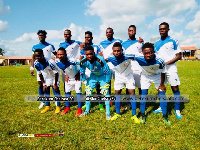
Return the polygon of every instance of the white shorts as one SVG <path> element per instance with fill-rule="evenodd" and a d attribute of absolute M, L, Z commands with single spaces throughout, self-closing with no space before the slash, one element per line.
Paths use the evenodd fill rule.
<path fill-rule="evenodd" d="M 69 81 L 67 82 L 65 82 L 65 92 L 70 92 L 74 90 L 77 92 L 75 93 L 81 93 L 81 81 L 77 81 L 74 79 L 69 79 Z"/>
<path fill-rule="evenodd" d="M 149 89 L 151 87 L 151 83 L 154 83 L 156 89 L 158 89 L 159 85 L 160 87 L 161 78 L 161 74 L 151 76 L 147 76 L 142 74 L 141 77 L 141 89 Z"/>
<path fill-rule="evenodd" d="M 180 85 L 180 80 L 178 74 L 177 68 L 175 64 L 171 64 L 171 65 L 166 66 L 166 76 L 167 80 L 171 86 L 175 86 Z"/>
<path fill-rule="evenodd" d="M 135 89 L 135 82 L 134 77 L 132 71 L 129 75 L 125 76 L 119 75 L 120 74 L 115 74 L 114 88 L 115 90 L 119 90 L 124 88 L 124 84 L 125 85 L 127 89 Z"/>
<path fill-rule="evenodd" d="M 135 86 L 139 88 L 141 88 L 141 82 L 140 84 L 141 76 L 141 71 L 134 71 L 133 74 L 135 82 Z"/>
<path fill-rule="evenodd" d="M 49 79 L 45 79 L 45 84 L 48 86 L 53 86 L 55 83 L 55 79 L 53 78 L 47 78 Z M 60 79 L 58 79 L 57 84 L 58 88 L 60 85 Z"/>
<path fill-rule="evenodd" d="M 37 74 L 37 81 L 41 81 L 39 75 L 38 71 Z"/>

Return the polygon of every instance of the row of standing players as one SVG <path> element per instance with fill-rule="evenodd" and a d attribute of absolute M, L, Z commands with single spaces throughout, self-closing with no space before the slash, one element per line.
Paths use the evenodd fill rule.
<path fill-rule="evenodd" d="M 178 86 L 180 83 L 175 62 L 181 58 L 180 47 L 177 40 L 173 39 L 168 34 L 169 30 L 169 23 L 164 22 L 159 25 L 159 30 L 161 39 L 154 44 L 154 46 L 150 43 L 142 44 L 143 40 L 141 39 L 137 40 L 135 37 L 136 33 L 136 28 L 133 24 L 129 26 L 128 30 L 129 40 L 122 42 L 122 40 L 113 38 L 114 33 L 112 28 L 107 28 L 106 31 L 107 40 L 101 42 L 99 46 L 92 44 L 93 37 L 90 31 L 85 32 L 85 42 L 80 42 L 71 40 L 71 30 L 65 30 L 64 33 L 65 42 L 60 43 L 58 51 L 56 53 L 54 46 L 46 42 L 46 31 L 42 30 L 37 31 L 40 42 L 39 44 L 33 46 L 32 50 L 34 53 L 33 60 L 37 73 L 37 80 L 39 84 L 39 94 L 41 97 L 45 93 L 47 96 L 50 92 L 50 86 L 54 87 L 52 88 L 55 95 L 60 95 L 59 86 L 59 79 L 59 73 L 56 68 L 58 67 L 63 70 L 65 83 L 65 96 L 67 97 L 71 94 L 71 90 L 75 90 L 77 95 L 77 99 L 80 99 L 81 91 L 81 80 L 85 85 L 86 96 L 92 95 L 94 89 L 96 85 L 96 82 L 100 82 L 100 91 L 97 87 L 97 94 L 101 93 L 107 96 L 111 92 L 109 92 L 111 72 L 115 74 L 114 88 L 116 96 L 116 100 L 115 104 L 116 112 L 114 116 L 110 118 L 110 104 L 107 100 L 105 103 L 106 107 L 106 118 L 109 120 L 115 120 L 120 117 L 120 97 L 121 91 L 124 85 L 125 84 L 128 91 L 131 96 L 132 118 L 135 123 L 145 123 L 145 102 L 140 102 L 141 117 L 140 120 L 137 118 L 136 113 L 135 86 L 139 88 L 139 93 L 146 98 L 151 82 L 154 82 L 157 90 L 160 97 L 164 99 L 165 95 L 165 90 L 164 81 L 166 76 L 176 99 L 179 100 L 180 94 Z M 169 125 L 171 124 L 167 117 L 167 102 L 162 101 L 159 108 L 153 112 L 157 113 L 162 112 L 163 114 L 163 120 L 165 124 Z M 82 102 L 78 101 L 78 109 L 75 116 L 84 116 L 88 114 L 90 109 L 90 101 L 86 101 L 86 109 L 82 114 L 81 103 Z M 181 119 L 182 117 L 180 113 L 180 101 L 175 101 L 175 112 L 176 118 Z M 65 114 L 70 111 L 70 103 L 66 101 L 64 110 L 61 114 Z M 60 113 L 60 103 L 56 101 L 56 108 L 55 113 Z M 50 108 L 50 103 L 46 102 L 45 109 L 41 113 L 47 112 Z M 58 58 L 54 61 L 48 60 L 51 56 L 51 52 Z M 81 60 L 80 65 L 80 74 L 79 69 L 76 64 L 77 60 Z M 31 65 L 31 75 L 34 75 L 33 64 Z M 103 110 L 103 105 L 99 104 L 100 109 Z M 39 107 L 39 108 L 43 107 L 43 101 Z M 53 72 L 48 72 L 50 70 Z"/>

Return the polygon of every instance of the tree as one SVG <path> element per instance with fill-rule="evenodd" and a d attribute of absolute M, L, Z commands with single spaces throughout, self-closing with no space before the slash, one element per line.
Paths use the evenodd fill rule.
<path fill-rule="evenodd" d="M 0 55 L 2 55 L 2 57 L 5 52 L 1 47 L 0 50 Z"/>

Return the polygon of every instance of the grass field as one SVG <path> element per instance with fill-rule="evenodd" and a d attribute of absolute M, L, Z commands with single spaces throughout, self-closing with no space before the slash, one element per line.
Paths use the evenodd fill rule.
<path fill-rule="evenodd" d="M 178 121 L 175 117 L 173 103 L 170 103 L 168 108 L 169 114 L 169 119 L 173 124 L 169 127 L 165 126 L 162 121 L 162 114 L 153 114 L 152 111 L 160 104 L 156 103 L 147 105 L 146 111 L 148 115 L 146 124 L 134 124 L 131 119 L 131 111 L 125 112 L 123 113 L 121 118 L 115 121 L 107 121 L 105 118 L 105 112 L 98 111 L 98 106 L 92 107 L 92 112 L 87 117 L 81 118 L 75 118 L 75 114 L 77 107 L 76 105 L 72 107 L 72 111 L 68 114 L 63 116 L 59 115 L 54 115 L 55 105 L 52 104 L 51 111 L 41 115 L 38 107 L 40 102 L 24 102 L 24 95 L 37 95 L 38 86 L 35 77 L 30 76 L 29 71 L 29 66 L 5 66 L 0 67 L 0 138 L 0 149 L 199 149 L 200 147 L 200 75 L 200 61 L 181 61 L 177 63 L 181 83 L 180 88 L 181 94 L 189 95 L 189 103 L 181 104 L 183 119 Z M 16 136 L 20 133 L 41 134 L 53 134 L 58 132 L 60 130 L 64 130 L 64 136 L 62 137 L 57 136 L 51 137 L 20 138 Z M 155 89 L 151 87 L 150 94 L 156 94 Z M 167 94 L 172 94 L 169 86 L 167 86 Z M 111 116 L 114 112 L 114 105 L 111 108 Z M 63 94 L 63 85 L 62 83 L 61 90 Z M 137 108 L 137 113 L 140 111 Z"/>

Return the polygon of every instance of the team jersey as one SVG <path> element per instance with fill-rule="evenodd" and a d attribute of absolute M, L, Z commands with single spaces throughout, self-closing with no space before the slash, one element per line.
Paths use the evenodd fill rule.
<path fill-rule="evenodd" d="M 94 62 L 91 65 L 90 61 L 87 60 L 86 57 L 83 58 L 80 63 L 80 68 L 81 80 L 84 81 L 86 80 L 85 71 L 87 67 L 91 72 L 91 74 L 93 74 L 97 76 L 105 75 L 106 77 L 106 82 L 110 82 L 111 76 L 111 72 L 108 65 L 107 64 L 103 57 L 99 55 L 95 54 Z"/>
<path fill-rule="evenodd" d="M 79 46 L 81 43 L 81 42 L 73 40 L 69 41 L 71 42 L 66 42 L 66 41 L 59 44 L 59 48 L 60 47 L 66 48 L 65 49 L 67 53 L 67 57 L 71 60 L 71 59 L 75 60 L 80 58 L 80 50 Z"/>
<path fill-rule="evenodd" d="M 143 44 L 138 42 L 138 40 L 131 40 L 127 39 L 129 40 L 123 42 L 122 44 L 123 50 L 124 48 L 124 53 L 128 55 L 131 54 L 136 55 L 140 54 L 141 49 L 142 51 L 142 46 Z M 141 72 L 142 70 L 140 66 L 136 61 L 132 61 L 132 70 L 135 71 L 139 71 Z"/>
<path fill-rule="evenodd" d="M 99 46 L 95 45 L 92 43 L 91 45 L 94 49 L 95 54 L 96 54 L 100 53 L 100 49 Z M 85 47 L 82 47 L 84 48 L 80 51 L 81 55 L 81 56 L 85 56 Z"/>
<path fill-rule="evenodd" d="M 145 56 L 136 56 L 135 55 L 134 60 L 136 60 L 142 68 L 142 74 L 145 75 L 149 76 L 154 75 L 160 74 L 161 72 L 165 72 L 165 64 L 164 60 L 160 58 L 156 55 L 154 53 L 154 58 L 152 60 L 148 61 L 143 57 Z"/>
<path fill-rule="evenodd" d="M 173 59 L 177 53 L 181 52 L 180 45 L 179 47 L 179 43 L 178 41 L 174 39 L 169 36 L 164 40 L 161 39 L 156 42 L 155 42 L 154 46 L 155 52 L 156 53 L 163 57 L 165 62 L 167 62 Z"/>
<path fill-rule="evenodd" d="M 112 69 L 115 73 L 115 75 L 121 74 L 120 75 L 126 76 L 130 74 L 131 71 L 132 73 L 131 66 L 131 58 L 132 60 L 134 59 L 134 55 L 126 55 L 122 54 L 122 58 L 121 56 L 118 60 L 114 55 L 111 55 L 107 58 L 108 62 L 113 63 L 111 64 L 115 67 L 112 67 Z"/>
<path fill-rule="evenodd" d="M 65 72 L 65 76 L 66 74 L 69 78 L 73 79 L 71 78 L 75 78 L 75 75 L 79 72 L 79 68 L 76 64 L 75 62 L 72 62 L 67 59 L 66 58 L 66 62 L 64 63 L 62 62 L 58 59 L 56 59 L 55 62 L 57 66 Z"/>
<path fill-rule="evenodd" d="M 113 52 L 112 48 L 114 43 L 117 42 L 123 43 L 122 42 L 122 40 L 118 39 L 114 39 L 114 38 L 111 40 L 105 40 L 101 42 L 100 43 L 99 48 L 100 46 L 101 52 L 103 52 L 104 59 L 107 59 L 110 54 L 111 56 L 112 51 Z"/>
<path fill-rule="evenodd" d="M 56 52 L 55 49 L 55 48 L 52 44 L 45 42 L 44 44 L 40 43 L 33 46 L 32 49 L 33 54 L 35 50 L 38 49 L 42 49 L 43 51 L 44 57 L 51 59 L 51 52 Z"/>
<path fill-rule="evenodd" d="M 34 65 L 38 74 L 42 74 L 45 80 L 46 79 L 50 79 L 55 77 L 55 74 L 59 72 L 59 70 L 56 65 L 54 61 L 51 59 L 45 58 L 45 63 L 43 64 L 39 62 L 36 60 L 35 59 Z"/>

